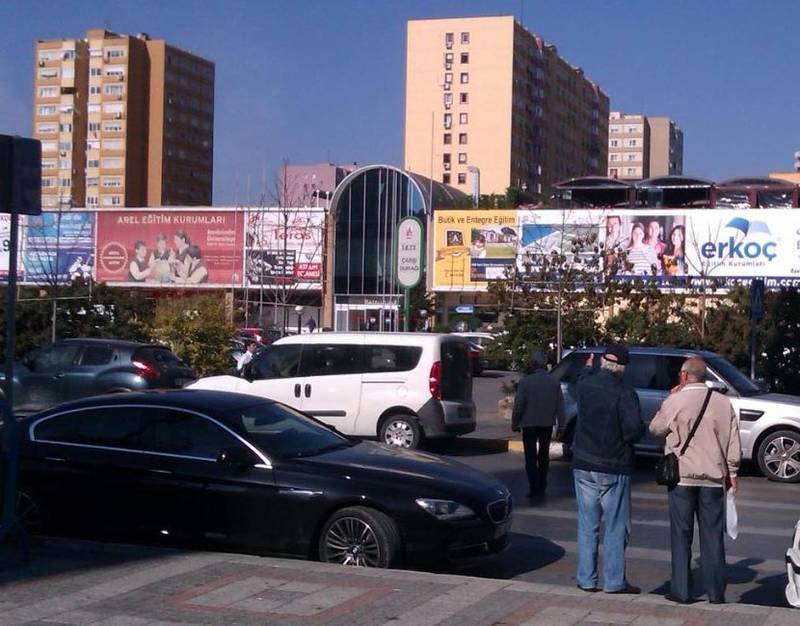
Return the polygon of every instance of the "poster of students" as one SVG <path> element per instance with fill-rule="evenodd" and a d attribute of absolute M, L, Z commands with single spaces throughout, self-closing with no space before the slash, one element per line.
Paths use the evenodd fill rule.
<path fill-rule="evenodd" d="M 489 281 L 501 279 L 507 276 L 509 269 L 515 266 L 518 243 L 518 228 L 517 211 L 513 210 L 440 210 L 436 212 L 434 227 L 434 290 L 471 291 L 485 289 Z"/>
<path fill-rule="evenodd" d="M 656 215 L 648 214 L 634 215 L 629 214 L 612 214 L 605 216 L 600 229 L 600 238 L 604 248 L 606 264 L 619 263 L 618 275 L 650 276 L 654 275 L 658 277 L 685 276 L 688 271 L 686 260 L 686 219 L 684 215 Z"/>
<path fill-rule="evenodd" d="M 244 222 L 242 214 L 230 211 L 132 211 L 128 210 L 98 213 L 98 258 L 97 279 L 103 282 L 131 285 L 151 285 L 196 287 L 237 284 L 241 282 Z"/>

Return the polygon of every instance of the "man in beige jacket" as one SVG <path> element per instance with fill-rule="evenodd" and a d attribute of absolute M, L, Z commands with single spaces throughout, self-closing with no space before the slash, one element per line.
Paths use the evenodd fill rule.
<path fill-rule="evenodd" d="M 706 365 L 701 358 L 688 358 L 681 368 L 679 382 L 651 422 L 649 428 L 654 435 L 666 437 L 664 454 L 672 452 L 679 458 L 680 483 L 669 491 L 672 569 L 671 592 L 665 597 L 679 603 L 691 603 L 691 550 L 695 515 L 698 521 L 704 587 L 710 603 L 725 603 L 724 507 L 726 486 L 735 491 L 737 486 L 736 477 L 741 455 L 738 422 L 732 405 L 724 395 L 712 391 L 705 385 Z M 705 412 L 683 456 L 680 451 L 701 411 L 707 395 L 710 394 Z"/>

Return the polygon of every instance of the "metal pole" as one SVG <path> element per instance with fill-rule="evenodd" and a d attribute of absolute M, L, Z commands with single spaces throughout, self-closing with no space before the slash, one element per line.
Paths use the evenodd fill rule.
<path fill-rule="evenodd" d="M 756 356 L 757 328 L 757 322 L 753 317 L 751 320 L 751 334 L 750 357 L 750 376 L 751 380 L 755 380 Z"/>
<path fill-rule="evenodd" d="M 19 217 L 14 206 L 10 215 L 9 273 L 7 285 L 5 325 L 5 362 L 4 401 L 0 398 L 0 413 L 2 413 L 5 453 L 0 459 L 5 479 L 2 515 L 0 522 L 0 538 L 7 534 L 14 523 L 16 512 L 16 486 L 18 466 L 18 444 L 16 419 L 13 412 L 13 395 L 16 317 L 17 283 L 17 264 L 19 229 Z"/>
<path fill-rule="evenodd" d="M 410 332 L 410 289 L 404 289 L 404 332 Z"/>
<path fill-rule="evenodd" d="M 557 305 L 557 327 L 556 350 L 556 361 L 557 363 L 561 361 L 563 341 L 562 316 L 562 295 L 559 289 Z"/>
<path fill-rule="evenodd" d="M 57 334 L 56 331 L 57 309 L 57 298 L 58 297 L 54 298 L 52 303 L 51 324 L 51 342 L 55 343 Z"/>

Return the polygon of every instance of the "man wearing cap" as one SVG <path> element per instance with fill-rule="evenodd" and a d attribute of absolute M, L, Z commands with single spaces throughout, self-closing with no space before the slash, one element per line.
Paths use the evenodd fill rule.
<path fill-rule="evenodd" d="M 641 590 L 628 582 L 625 573 L 625 551 L 630 533 L 631 491 L 631 474 L 633 462 L 633 444 L 643 436 L 646 428 L 641 418 L 638 397 L 633 389 L 623 384 L 622 377 L 630 359 L 628 349 L 622 344 L 610 344 L 603 353 L 598 370 L 587 370 L 577 378 L 574 389 L 578 412 L 572 449 L 573 457 L 573 473 L 577 505 L 578 547 L 577 586 L 587 592 L 599 591 L 597 567 L 600 523 L 602 519 L 605 527 L 603 541 L 604 556 L 603 579 L 603 591 L 613 594 L 638 594 Z M 592 355 L 586 365 L 591 365 Z"/>
<path fill-rule="evenodd" d="M 549 464 L 549 447 L 554 423 L 563 423 L 564 413 L 564 402 L 559 382 L 545 369 L 546 357 L 540 352 L 533 352 L 531 370 L 519 383 L 512 412 L 512 428 L 515 432 L 522 431 L 526 471 L 529 485 L 529 497 L 543 496 L 546 490 Z"/>

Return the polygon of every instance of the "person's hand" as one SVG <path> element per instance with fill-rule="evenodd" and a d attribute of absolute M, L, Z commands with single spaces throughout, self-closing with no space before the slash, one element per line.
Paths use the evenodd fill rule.
<path fill-rule="evenodd" d="M 726 480 L 726 484 L 728 489 L 736 493 L 738 489 L 738 484 L 736 476 L 728 476 Z"/>

